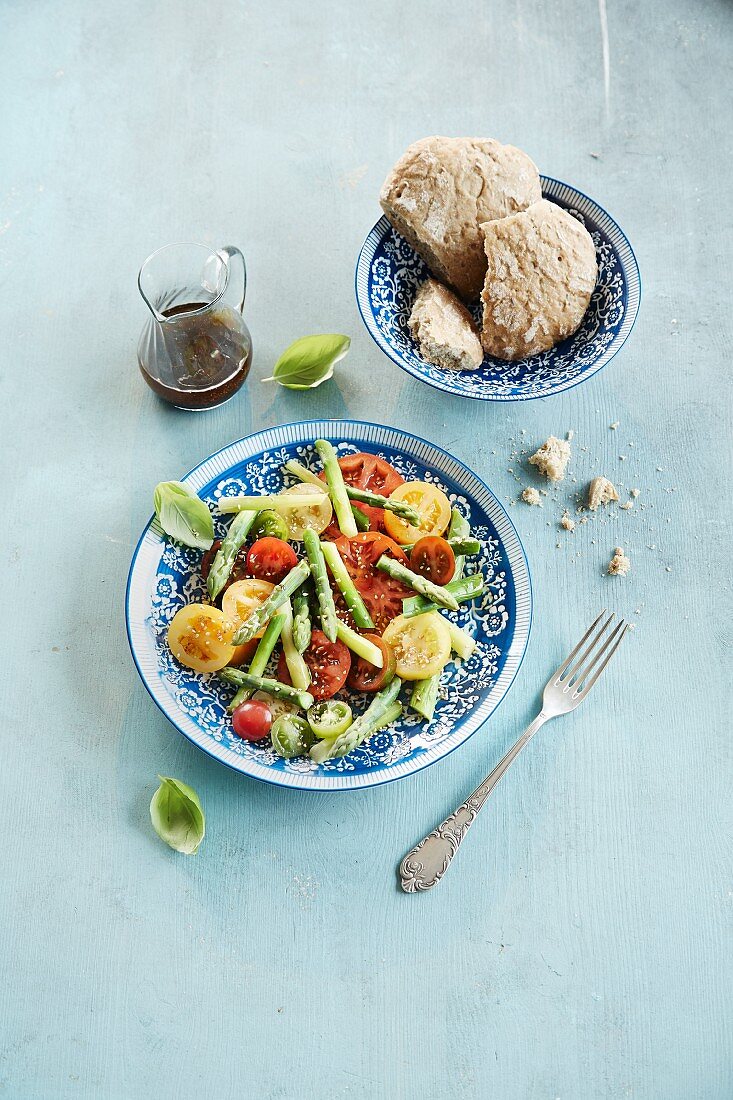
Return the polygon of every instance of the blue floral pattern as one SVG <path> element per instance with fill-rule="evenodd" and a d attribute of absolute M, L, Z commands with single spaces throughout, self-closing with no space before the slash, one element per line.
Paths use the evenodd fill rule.
<path fill-rule="evenodd" d="M 479 370 L 458 372 L 442 369 L 424 361 L 406 325 L 418 287 L 430 275 L 424 262 L 383 217 L 373 229 L 363 247 L 357 265 L 356 292 L 361 315 L 374 340 L 392 360 L 409 373 L 432 386 L 460 396 L 485 400 L 523 400 L 542 397 L 567 389 L 593 375 L 620 349 L 636 319 L 640 296 L 639 272 L 631 247 L 617 224 L 593 201 L 559 181 L 543 178 L 543 196 L 564 208 L 585 225 L 595 242 L 599 271 L 597 284 L 579 331 L 552 349 L 527 359 L 509 363 L 488 356 Z M 480 304 L 473 308 L 475 318 L 480 321 Z"/>

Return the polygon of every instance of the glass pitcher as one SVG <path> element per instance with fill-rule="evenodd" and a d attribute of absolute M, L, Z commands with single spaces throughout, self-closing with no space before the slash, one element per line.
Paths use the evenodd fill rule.
<path fill-rule="evenodd" d="M 151 314 L 142 332 L 138 347 L 138 362 L 144 378 L 158 395 L 179 408 L 191 410 L 211 409 L 232 397 L 243 384 L 249 372 L 252 359 L 252 339 L 242 316 L 246 287 L 246 268 L 243 254 L 238 248 L 230 246 L 215 250 L 201 244 L 173 244 L 157 250 L 141 266 L 138 281 L 140 292 Z"/>

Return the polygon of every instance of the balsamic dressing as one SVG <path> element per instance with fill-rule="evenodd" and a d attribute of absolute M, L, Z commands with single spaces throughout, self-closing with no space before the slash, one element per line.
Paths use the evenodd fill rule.
<path fill-rule="evenodd" d="M 242 386 L 250 370 L 252 358 L 251 338 L 240 313 L 229 306 L 222 305 L 207 310 L 208 302 L 186 302 L 161 311 L 167 321 L 154 325 L 153 338 L 148 342 L 145 358 L 138 356 L 140 370 L 149 386 L 161 397 L 179 408 L 200 410 L 213 408 L 229 398 Z"/>

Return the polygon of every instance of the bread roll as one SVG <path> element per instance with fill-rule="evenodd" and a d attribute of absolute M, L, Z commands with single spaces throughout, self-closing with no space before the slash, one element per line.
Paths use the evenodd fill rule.
<path fill-rule="evenodd" d="M 488 266 L 482 296 L 483 311 L 482 344 L 486 353 L 504 360 L 516 360 L 547 350 L 576 331 L 581 324 L 597 280 L 597 263 L 594 243 L 584 226 L 574 217 L 552 202 L 541 200 L 524 211 L 501 220 L 494 220 L 482 225 Z"/>
<path fill-rule="evenodd" d="M 420 287 L 411 312 L 408 325 L 424 359 L 442 368 L 458 370 L 475 370 L 483 363 L 483 354 L 477 328 L 469 312 L 453 293 L 433 279 L 428 279 Z"/>
<path fill-rule="evenodd" d="M 519 212 L 542 197 L 538 171 L 530 158 L 519 149 L 490 139 L 436 137 L 423 139 L 411 145 L 389 174 L 381 190 L 380 203 L 391 224 L 425 260 L 433 275 L 454 288 L 464 301 L 474 301 L 480 293 L 487 267 L 479 223 Z"/>

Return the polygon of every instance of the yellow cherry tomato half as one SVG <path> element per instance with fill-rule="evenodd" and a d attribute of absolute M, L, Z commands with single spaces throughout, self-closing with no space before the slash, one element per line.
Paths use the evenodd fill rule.
<path fill-rule="evenodd" d="M 311 528 L 319 535 L 326 529 L 332 520 L 333 512 L 331 501 L 325 489 L 309 483 L 294 485 L 278 494 L 283 497 L 290 495 L 302 496 L 307 495 L 313 495 L 314 501 L 313 506 L 301 506 L 294 508 L 283 508 L 280 513 L 288 528 L 288 537 L 293 541 L 302 541 L 304 530 Z"/>
<path fill-rule="evenodd" d="M 396 661 L 396 674 L 402 679 L 412 681 L 426 679 L 440 672 L 451 658 L 451 637 L 447 623 L 438 612 L 434 611 L 411 617 L 399 616 L 388 625 L 383 634 L 383 639 L 393 650 Z"/>
<path fill-rule="evenodd" d="M 253 578 L 245 578 L 234 583 L 227 588 L 222 599 L 222 610 L 225 616 L 233 625 L 234 634 L 257 607 L 264 603 L 275 587 L 271 582 Z M 238 663 L 245 657 L 235 653 L 232 663 Z M 260 639 L 265 632 L 266 626 L 253 636 Z M 246 647 L 237 647 L 238 650 Z"/>
<path fill-rule="evenodd" d="M 398 486 L 390 495 L 390 499 L 402 501 L 413 506 L 421 517 L 420 527 L 414 526 L 399 518 L 392 512 L 384 510 L 384 523 L 388 534 L 401 545 L 413 544 L 426 535 L 441 536 L 449 525 L 451 517 L 451 506 L 447 496 L 441 489 L 434 485 L 418 481 L 411 481 Z"/>
<path fill-rule="evenodd" d="M 215 672 L 225 667 L 235 654 L 235 648 L 231 643 L 234 628 L 224 612 L 213 606 L 194 603 L 181 608 L 170 623 L 167 636 L 168 645 L 176 660 L 187 667 L 199 672 Z"/>

